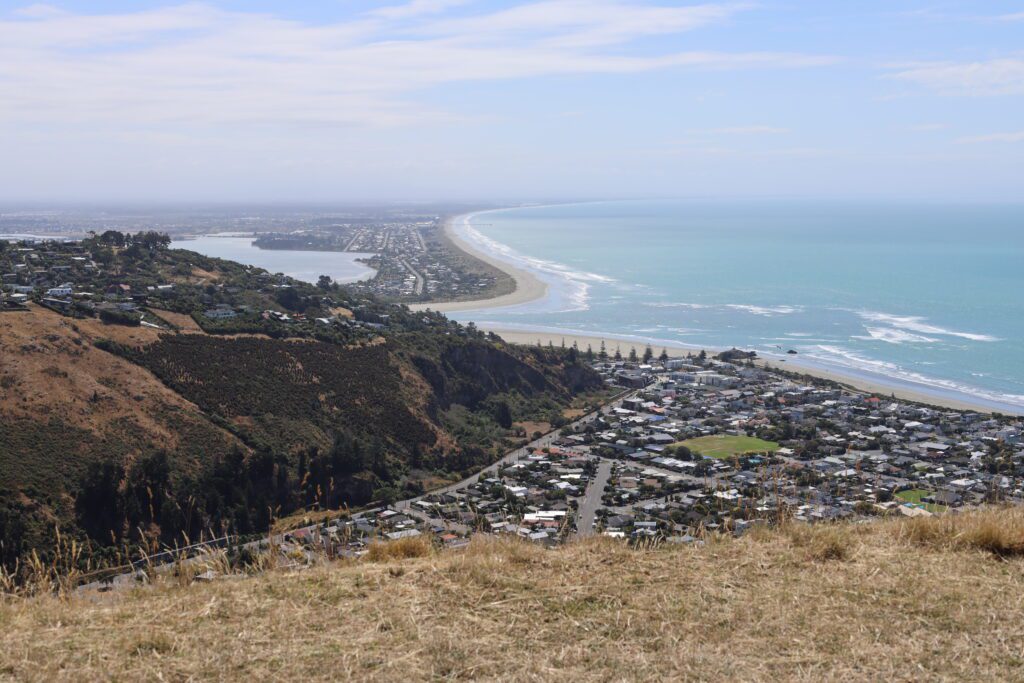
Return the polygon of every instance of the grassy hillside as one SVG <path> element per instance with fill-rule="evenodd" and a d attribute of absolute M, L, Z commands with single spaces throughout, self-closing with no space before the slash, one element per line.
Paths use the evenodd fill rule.
<path fill-rule="evenodd" d="M 0 314 L 0 563 L 9 566 L 25 549 L 52 547 L 55 527 L 73 534 L 76 530 L 75 495 L 91 468 L 104 463 L 130 464 L 166 452 L 172 453 L 176 473 L 193 476 L 212 460 L 245 446 L 229 432 L 210 422 L 193 403 L 171 390 L 144 369 L 95 347 L 98 338 L 112 336 L 126 343 L 148 343 L 158 338 L 154 330 L 103 325 L 95 320 L 74 320 L 35 306 L 30 312 Z"/>
<path fill-rule="evenodd" d="M 377 547 L 362 561 L 316 565 L 301 571 L 276 570 L 185 586 L 172 579 L 133 591 L 59 599 L 51 596 L 7 600 L 0 605 L 0 673 L 23 680 L 80 679 L 436 680 L 441 679 L 536 680 L 1015 680 L 1024 673 L 1024 559 L 1024 513 L 1018 510 L 994 510 L 957 516 L 845 526 L 795 526 L 709 541 L 704 546 L 664 546 L 636 551 L 621 541 L 596 538 L 548 551 L 519 541 L 477 538 L 466 551 L 436 552 L 417 541 Z"/>

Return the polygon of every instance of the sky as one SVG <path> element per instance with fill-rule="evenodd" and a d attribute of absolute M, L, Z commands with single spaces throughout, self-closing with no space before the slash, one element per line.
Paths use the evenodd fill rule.
<path fill-rule="evenodd" d="M 33 4 L 0 0 L 0 201 L 508 201 L 666 197 L 875 198 L 978 202 L 1024 202 L 1024 1 L 780 0 L 693 3 L 639 0 L 540 0 L 522 3 L 469 0 L 165 2 L 92 0 Z"/>

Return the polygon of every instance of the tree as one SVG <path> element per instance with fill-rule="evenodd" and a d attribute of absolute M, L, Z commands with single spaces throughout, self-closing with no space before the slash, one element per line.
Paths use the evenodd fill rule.
<path fill-rule="evenodd" d="M 643 363 L 649 363 L 653 357 L 653 351 L 650 345 L 648 344 L 645 349 L 643 355 Z"/>
<path fill-rule="evenodd" d="M 493 411 L 492 415 L 496 422 L 504 429 L 510 429 L 512 426 L 512 415 L 511 410 L 507 402 L 503 400 L 495 402 L 493 407 Z"/>
<path fill-rule="evenodd" d="M 275 295 L 275 299 L 283 308 L 296 312 L 303 310 L 303 300 L 296 290 L 290 287 L 285 287 L 278 290 Z"/>
<path fill-rule="evenodd" d="M 125 474 L 123 467 L 113 461 L 108 460 L 100 462 L 91 462 L 82 480 L 79 494 L 76 499 L 75 504 L 79 524 L 92 539 L 105 543 L 120 539 L 123 531 L 123 511 L 119 488 Z"/>
<path fill-rule="evenodd" d="M 664 348 L 659 356 L 659 360 L 663 362 L 670 360 L 667 352 L 667 349 Z"/>
<path fill-rule="evenodd" d="M 585 354 L 586 359 L 589 363 L 593 363 L 595 356 L 591 345 L 588 344 Z"/>
<path fill-rule="evenodd" d="M 332 281 L 330 277 L 326 275 L 320 275 L 317 282 L 317 287 L 322 290 L 326 291 L 330 290 Z"/>
<path fill-rule="evenodd" d="M 631 347 L 629 355 L 629 361 L 635 364 L 638 360 L 638 355 L 635 347 Z"/>
<path fill-rule="evenodd" d="M 99 240 L 102 244 L 119 247 L 124 247 L 126 243 L 126 239 L 125 235 L 118 231 L 112 230 L 108 230 L 99 235 Z"/>
<path fill-rule="evenodd" d="M 702 364 L 704 362 L 707 360 L 707 355 L 706 351 L 702 349 L 698 355 L 698 358 Z"/>
<path fill-rule="evenodd" d="M 615 361 L 620 361 L 622 360 L 622 356 L 620 348 L 617 346 L 615 351 L 614 358 Z"/>
<path fill-rule="evenodd" d="M 608 357 L 606 345 L 603 339 L 600 344 L 599 352 L 598 357 L 602 362 L 607 361 Z"/>

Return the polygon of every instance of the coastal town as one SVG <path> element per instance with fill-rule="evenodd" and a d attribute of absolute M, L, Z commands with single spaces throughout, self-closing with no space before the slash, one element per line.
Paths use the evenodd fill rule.
<path fill-rule="evenodd" d="M 343 297 L 328 288 L 317 288 L 315 297 L 298 295 L 293 281 L 284 276 L 242 266 L 239 275 L 247 286 L 229 285 L 211 280 L 200 266 L 208 259 L 187 259 L 159 277 L 153 269 L 133 267 L 136 262 L 146 265 L 149 253 L 168 246 L 167 236 L 152 232 L 125 235 L 112 230 L 85 240 L 47 241 L 0 241 L 0 311 L 27 311 L 31 303 L 70 317 L 97 318 L 105 323 L 161 329 L 198 329 L 221 334 L 261 331 L 273 335 L 352 341 L 374 339 L 387 327 L 390 316 L 363 296 Z M 253 291 L 265 295 L 258 300 L 253 298 Z"/>
<path fill-rule="evenodd" d="M 257 249 L 352 252 L 376 272 L 369 279 L 348 285 L 353 291 L 396 302 L 414 303 L 474 300 L 507 294 L 516 288 L 511 276 L 456 247 L 445 230 L 445 219 L 440 217 L 469 207 L 433 204 L 420 206 L 352 206 L 331 210 L 307 210 L 268 207 L 242 212 L 215 208 L 142 212 L 113 210 L 99 214 L 82 211 L 12 211 L 0 213 L 0 235 L 8 235 L 7 239 L 30 242 L 77 242 L 90 236 L 113 231 L 125 233 L 156 231 L 178 239 L 203 235 L 250 236 Z"/>
<path fill-rule="evenodd" d="M 435 218 L 415 222 L 339 222 L 326 226 L 299 231 L 265 233 L 258 236 L 253 245 L 263 249 L 354 252 L 368 254 L 363 261 L 377 272 L 368 280 L 351 283 L 350 288 L 361 293 L 369 293 L 390 301 L 412 303 L 457 301 L 497 296 L 512 291 L 514 284 L 507 274 L 467 254 L 454 246 L 445 232 L 443 219 Z"/>
<path fill-rule="evenodd" d="M 539 438 L 476 475 L 420 497 L 334 519 L 284 535 L 285 551 L 325 549 L 333 555 L 360 555 L 372 542 L 428 535 L 447 547 L 461 547 L 476 533 L 512 535 L 549 546 L 597 533 L 634 542 L 700 543 L 710 533 L 743 534 L 757 526 L 788 519 L 814 523 L 888 516 L 922 517 L 953 513 L 987 503 L 1024 503 L 1024 421 L 1017 418 L 945 409 L 862 393 L 827 382 L 755 366 L 745 354 L 725 352 L 724 359 L 700 356 L 639 360 L 595 359 L 594 365 L 620 394 L 609 406 Z"/>

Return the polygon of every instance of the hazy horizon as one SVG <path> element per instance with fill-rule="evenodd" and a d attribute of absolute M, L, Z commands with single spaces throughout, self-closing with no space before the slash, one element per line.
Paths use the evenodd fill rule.
<path fill-rule="evenodd" d="M 1018 202 L 1024 195 L 1024 49 L 1024 6 L 1019 2 L 864 2 L 853 5 L 796 1 L 679 3 L 662 0 L 538 0 L 523 3 L 466 0 L 324 3 L 100 1 L 67 1 L 0 8 L 0 154 L 0 201 L 6 204 L 343 204 L 361 202 L 482 202 L 492 204 L 593 199 L 702 198 L 884 199 Z"/>

